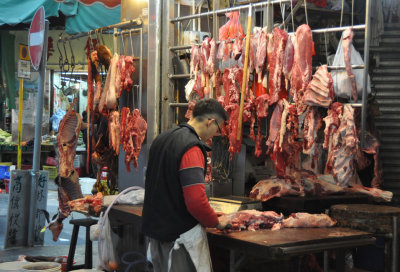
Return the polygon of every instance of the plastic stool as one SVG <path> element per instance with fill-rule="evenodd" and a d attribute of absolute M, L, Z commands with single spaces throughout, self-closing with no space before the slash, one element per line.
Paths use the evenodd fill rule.
<path fill-rule="evenodd" d="M 87 269 L 92 269 L 92 242 L 90 239 L 90 227 L 98 222 L 98 220 L 90 218 L 85 218 L 83 219 L 74 219 L 70 220 L 70 224 L 74 224 L 72 235 L 67 262 L 67 266 L 66 267 L 67 271 L 75 270 L 84 268 Z M 73 265 L 73 261 L 78 237 L 79 230 L 79 226 L 86 227 L 86 231 L 85 252 L 85 263 L 81 265 Z"/>

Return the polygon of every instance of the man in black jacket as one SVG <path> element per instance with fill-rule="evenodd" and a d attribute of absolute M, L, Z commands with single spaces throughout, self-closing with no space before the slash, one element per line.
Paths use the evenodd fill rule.
<path fill-rule="evenodd" d="M 225 216 L 218 217 L 209 204 L 205 192 L 205 180 L 207 157 L 206 152 L 211 150 L 204 142 L 221 133 L 221 127 L 228 118 L 227 113 L 216 99 L 205 99 L 197 102 L 193 110 L 192 118 L 185 124 L 170 129 L 159 135 L 151 145 L 146 173 L 145 194 L 142 231 L 150 240 L 150 253 L 155 272 L 168 271 L 168 263 L 170 259 L 170 271 L 196 271 L 196 265 L 197 261 L 190 257 L 184 246 L 177 250 L 173 248 L 176 240 L 186 233 L 192 230 L 200 224 L 202 229 L 206 227 L 215 227 L 222 230 L 230 222 Z M 207 245 L 207 252 L 203 254 L 209 254 Z"/>

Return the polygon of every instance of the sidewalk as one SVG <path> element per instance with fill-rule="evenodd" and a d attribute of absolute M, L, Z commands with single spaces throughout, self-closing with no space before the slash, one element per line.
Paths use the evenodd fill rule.
<path fill-rule="evenodd" d="M 73 226 L 69 222 L 70 219 L 84 218 L 85 216 L 81 214 L 73 212 L 63 223 L 64 227 L 57 242 L 52 241 L 52 233 L 48 230 L 45 231 L 44 246 L 27 247 L 4 249 L 4 244 L 7 221 L 9 194 L 2 193 L 0 196 L 0 262 L 16 261 L 20 255 L 41 256 L 68 256 L 70 240 L 71 239 Z M 54 184 L 49 184 L 48 198 L 47 203 L 47 210 L 52 217 L 58 211 L 58 203 L 56 187 Z M 78 238 L 75 256 L 75 260 L 77 264 L 84 263 L 85 249 L 85 233 L 84 228 L 80 228 Z M 81 183 L 82 193 L 85 194 L 90 194 L 93 182 L 93 180 L 83 179 Z M 97 242 L 93 242 L 93 265 L 97 265 Z"/>

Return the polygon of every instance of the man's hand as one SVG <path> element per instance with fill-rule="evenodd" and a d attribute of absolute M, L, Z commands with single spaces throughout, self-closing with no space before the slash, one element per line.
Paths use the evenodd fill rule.
<path fill-rule="evenodd" d="M 230 220 L 227 216 L 223 215 L 218 217 L 219 222 L 217 226 L 216 227 L 218 230 L 222 230 L 226 228 L 226 227 L 231 225 L 231 221 Z"/>

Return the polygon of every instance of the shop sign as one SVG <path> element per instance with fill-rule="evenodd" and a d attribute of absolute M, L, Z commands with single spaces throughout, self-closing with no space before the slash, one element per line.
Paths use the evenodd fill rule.
<path fill-rule="evenodd" d="M 30 79 L 30 66 L 29 61 L 25 60 L 19 60 L 18 63 L 18 76 L 19 78 L 23 78 Z"/>

